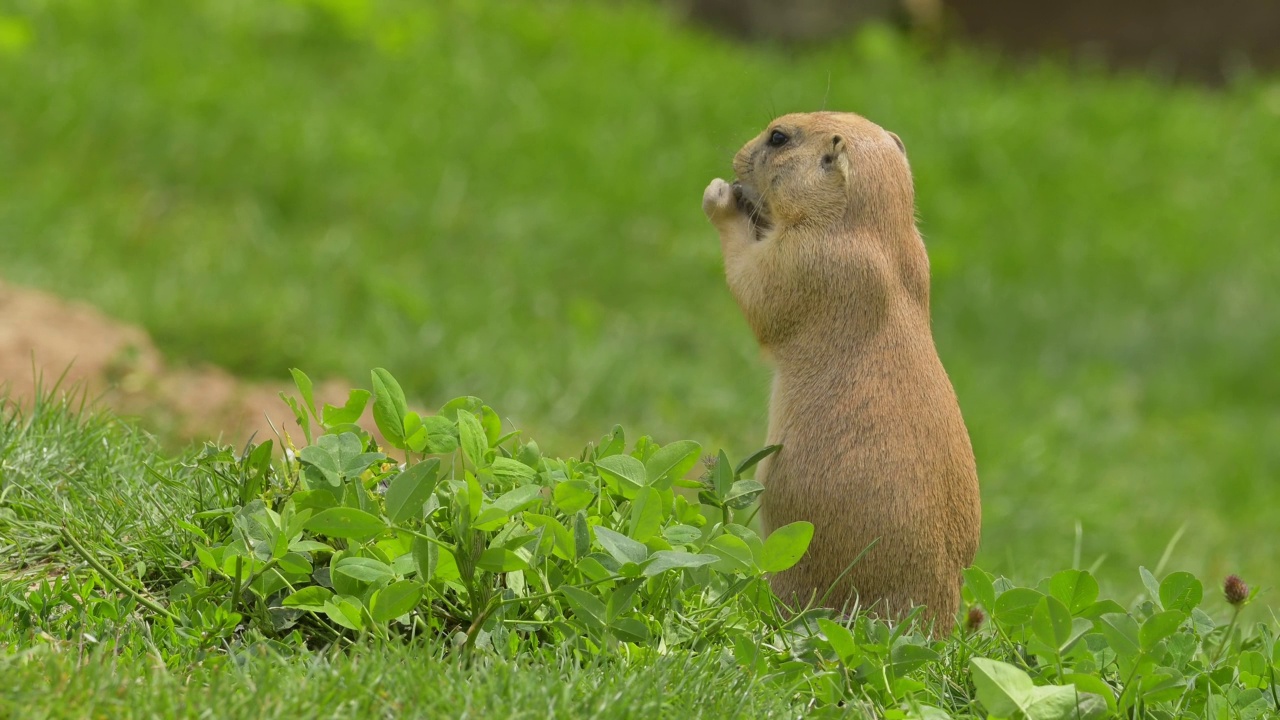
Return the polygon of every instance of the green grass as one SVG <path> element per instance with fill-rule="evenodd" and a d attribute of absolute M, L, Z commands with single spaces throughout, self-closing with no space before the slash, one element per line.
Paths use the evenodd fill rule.
<path fill-rule="evenodd" d="M 0 570 L 43 565 L 58 547 L 58 528 L 65 524 L 73 533 L 92 539 L 103 554 L 120 558 L 123 564 L 147 576 L 159 565 L 182 562 L 175 520 L 186 516 L 194 508 L 210 507 L 215 494 L 206 479 L 175 460 L 160 456 L 153 437 L 104 413 L 84 408 L 81 394 L 73 392 L 55 400 L 45 397 L 27 414 L 5 407 L 0 416 L 0 531 Z M 6 402 L 0 393 L 0 407 Z"/>
<path fill-rule="evenodd" d="M 743 647 L 676 643 L 664 651 L 649 644 L 615 646 L 602 652 L 572 636 L 563 643 L 535 639 L 535 634 L 460 656 L 448 650 L 455 640 L 430 633 L 412 640 L 374 633 L 321 645 L 314 623 L 273 630 L 252 602 L 238 608 L 250 612 L 212 636 L 208 617 L 219 597 L 203 602 L 181 597 L 206 583 L 198 564 L 186 561 L 202 546 L 201 513 L 242 503 L 213 477 L 197 452 L 170 458 L 156 440 L 106 413 L 87 412 L 73 399 L 42 400 L 28 413 L 19 413 L 0 396 L 0 717 L 63 718 L 116 717 L 207 717 L 215 707 L 218 717 L 709 717 L 882 717 L 900 701 L 883 704 L 888 662 L 877 672 L 857 664 L 875 657 L 911 665 L 913 647 L 929 671 L 893 681 L 922 681 L 917 690 L 959 719 L 987 717 L 990 700 L 969 670 L 971 657 L 1027 664 L 1026 652 L 1048 652 L 1027 641 L 1025 597 L 1005 602 L 1019 594 L 1040 598 L 1038 591 L 991 581 L 968 588 L 991 614 L 985 629 L 928 646 L 897 646 L 888 654 L 889 628 L 873 640 L 858 629 L 857 662 L 827 664 L 810 654 L 836 649 L 836 642 L 798 636 L 763 653 L 774 662 L 765 669 L 744 657 Z M 1240 628 L 1211 586 L 1193 617 L 1171 608 L 1199 606 L 1202 586 L 1183 572 L 1146 586 L 1164 605 L 1104 617 L 1103 634 L 1091 633 L 1085 656 L 1074 650 L 1066 661 L 1087 674 L 1103 693 L 1140 685 L 1112 663 L 1133 662 L 1140 625 L 1143 649 L 1152 653 L 1140 686 L 1159 685 L 1156 662 L 1176 662 L 1189 675 L 1163 697 L 1198 718 L 1211 670 L 1217 695 L 1245 717 L 1264 717 L 1278 702 L 1259 688 L 1280 658 L 1273 623 Z M 838 706 L 817 686 L 776 678 L 787 665 L 808 667 L 808 682 L 826 676 L 855 688 Z M 1097 596 L 1097 585 L 1076 575 L 1065 590 L 1074 607 Z M 138 588 L 169 608 L 145 609 L 124 588 Z M 1068 616 L 1059 628 L 1036 627 L 1034 637 L 1092 623 Z M 63 526 L 80 539 L 75 553 L 57 538 Z M 1026 666 L 1050 673 L 1054 663 L 1042 658 Z M 88 568 L 86 552 L 110 570 Z M 1108 691 L 1096 677 L 1105 671 L 1114 690 Z M 878 709 L 860 712 L 852 703 L 865 701 Z M 1118 656 L 1125 642 L 1133 643 L 1127 659 Z M 1012 664 L 1003 664 L 1004 673 L 1024 673 Z M 755 628 L 743 615 L 734 622 Z"/>
<path fill-rule="evenodd" d="M 145 325 L 172 357 L 215 361 L 241 374 L 284 377 L 290 365 L 362 379 L 366 367 L 385 366 L 428 406 L 463 393 L 482 396 L 559 452 L 620 422 L 668 439 L 688 436 L 742 455 L 763 441 L 769 375 L 722 280 L 715 234 L 699 213 L 700 191 L 713 176 L 728 174 L 732 152 L 776 113 L 825 107 L 860 111 L 904 137 L 916 173 L 922 227 L 933 263 L 935 336 L 969 423 L 984 488 L 983 568 L 1031 580 L 1072 562 L 1076 521 L 1083 528 L 1082 561 L 1113 586 L 1136 592 L 1135 565 L 1156 566 L 1169 539 L 1186 528 L 1167 565 L 1214 578 L 1233 571 L 1264 587 L 1277 584 L 1272 510 L 1280 500 L 1280 377 L 1272 369 L 1280 350 L 1280 210 L 1273 181 L 1280 158 L 1276 84 L 1258 81 L 1214 92 L 1037 67 L 1014 71 L 964 53 L 930 63 L 900 43 L 877 34 L 800 53 L 738 47 L 676 27 L 645 3 L 387 3 L 263 1 L 17 3 L 3 12 L 30 28 L 31 44 L 0 56 L 5 92 L 0 124 L 0 276 L 94 302 L 113 314 Z"/>
<path fill-rule="evenodd" d="M 585 667 L 566 662 L 561 666 L 540 662 L 482 663 L 469 667 L 434 659 L 428 647 L 365 648 L 362 652 L 287 658 L 266 653 L 244 652 L 235 663 L 213 669 L 196 667 L 169 670 L 144 661 L 125 664 L 93 651 L 78 659 L 74 648 L 60 653 L 43 646 L 22 662 L 11 662 L 0 676 L 0 716 L 43 719 L 105 717 L 205 718 L 213 707 L 219 718 L 462 718 L 615 718 L 624 719 L 684 717 L 729 718 L 787 717 L 799 711 L 778 698 L 751 686 L 751 679 L 737 668 L 709 662 L 666 658 L 632 668 L 625 674 L 613 671 L 608 663 Z"/>
<path fill-rule="evenodd" d="M 170 459 L 152 438 L 105 413 L 87 412 L 75 400 L 43 401 L 28 413 L 15 412 L 0 395 L 0 642 L 0 717 L 49 718 L 128 717 L 206 717 L 211 707 L 225 718 L 378 717 L 575 717 L 663 718 L 675 711 L 690 717 L 759 717 L 793 712 L 791 705 L 715 655 L 674 655 L 627 663 L 625 674 L 613 659 L 580 660 L 565 652 L 503 660 L 482 656 L 469 663 L 443 658 L 442 638 L 403 644 L 362 643 L 313 653 L 294 643 L 271 643 L 251 633 L 230 638 L 224 653 L 181 642 L 151 615 L 126 599 L 113 604 L 116 593 L 93 592 L 97 605 L 58 609 L 26 628 L 6 601 L 26 596 L 36 580 L 72 574 L 82 581 L 88 568 L 56 537 L 64 522 L 115 574 L 150 587 L 163 602 L 166 589 L 184 576 L 192 538 L 177 524 L 196 512 L 222 506 L 207 473 L 197 472 L 190 456 Z"/>

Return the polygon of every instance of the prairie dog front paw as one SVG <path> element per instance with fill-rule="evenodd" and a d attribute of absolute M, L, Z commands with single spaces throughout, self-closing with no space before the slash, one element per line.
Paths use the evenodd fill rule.
<path fill-rule="evenodd" d="M 737 204 L 732 186 L 722 178 L 716 178 L 709 184 L 704 192 L 702 207 L 705 214 L 715 225 L 739 215 Z"/>

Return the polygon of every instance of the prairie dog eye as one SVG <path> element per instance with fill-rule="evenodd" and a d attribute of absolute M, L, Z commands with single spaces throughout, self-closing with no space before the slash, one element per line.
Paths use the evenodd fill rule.
<path fill-rule="evenodd" d="M 767 144 L 771 147 L 781 147 L 787 143 L 790 138 L 786 134 L 779 130 L 773 130 L 768 139 Z"/>

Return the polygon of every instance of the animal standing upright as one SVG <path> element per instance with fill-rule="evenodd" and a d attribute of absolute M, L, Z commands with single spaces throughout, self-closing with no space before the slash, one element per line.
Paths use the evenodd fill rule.
<path fill-rule="evenodd" d="M 703 194 L 703 210 L 719 232 L 728 286 L 776 370 L 770 403 L 768 441 L 783 448 L 761 464 L 757 475 L 766 488 L 761 501 L 765 533 L 797 520 L 811 521 L 816 529 L 808 552 L 798 565 L 773 577 L 773 586 L 779 597 L 802 604 L 827 597 L 827 604 L 839 608 L 858 603 L 885 617 L 899 618 L 914 605 L 923 605 L 937 635 L 951 632 L 959 602 L 962 570 L 973 562 L 980 535 L 980 498 L 973 451 L 954 390 L 939 358 L 931 333 L 929 259 L 917 228 L 913 179 L 900 138 L 857 114 L 824 112 L 781 116 L 734 156 L 735 183 L 714 179 Z"/>

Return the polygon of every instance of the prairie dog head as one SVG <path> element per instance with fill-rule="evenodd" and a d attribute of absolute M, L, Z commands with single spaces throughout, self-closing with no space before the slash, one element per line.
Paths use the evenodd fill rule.
<path fill-rule="evenodd" d="M 740 149 L 732 162 L 737 177 L 732 185 L 717 177 L 703 193 L 703 211 L 719 231 L 728 285 L 764 348 L 778 348 L 795 337 L 859 338 L 876 331 L 890 317 L 890 307 L 915 306 L 927 323 L 929 296 L 928 258 L 916 225 L 912 174 L 899 137 L 852 113 L 821 112 L 781 116 Z"/>
<path fill-rule="evenodd" d="M 914 191 L 904 146 L 898 136 L 855 114 L 831 112 L 789 114 L 778 118 L 739 150 L 732 162 L 737 179 L 733 187 L 739 209 L 751 219 L 757 238 L 774 230 L 784 232 L 790 229 L 827 230 L 851 230 L 863 225 L 884 232 L 914 227 Z"/>

